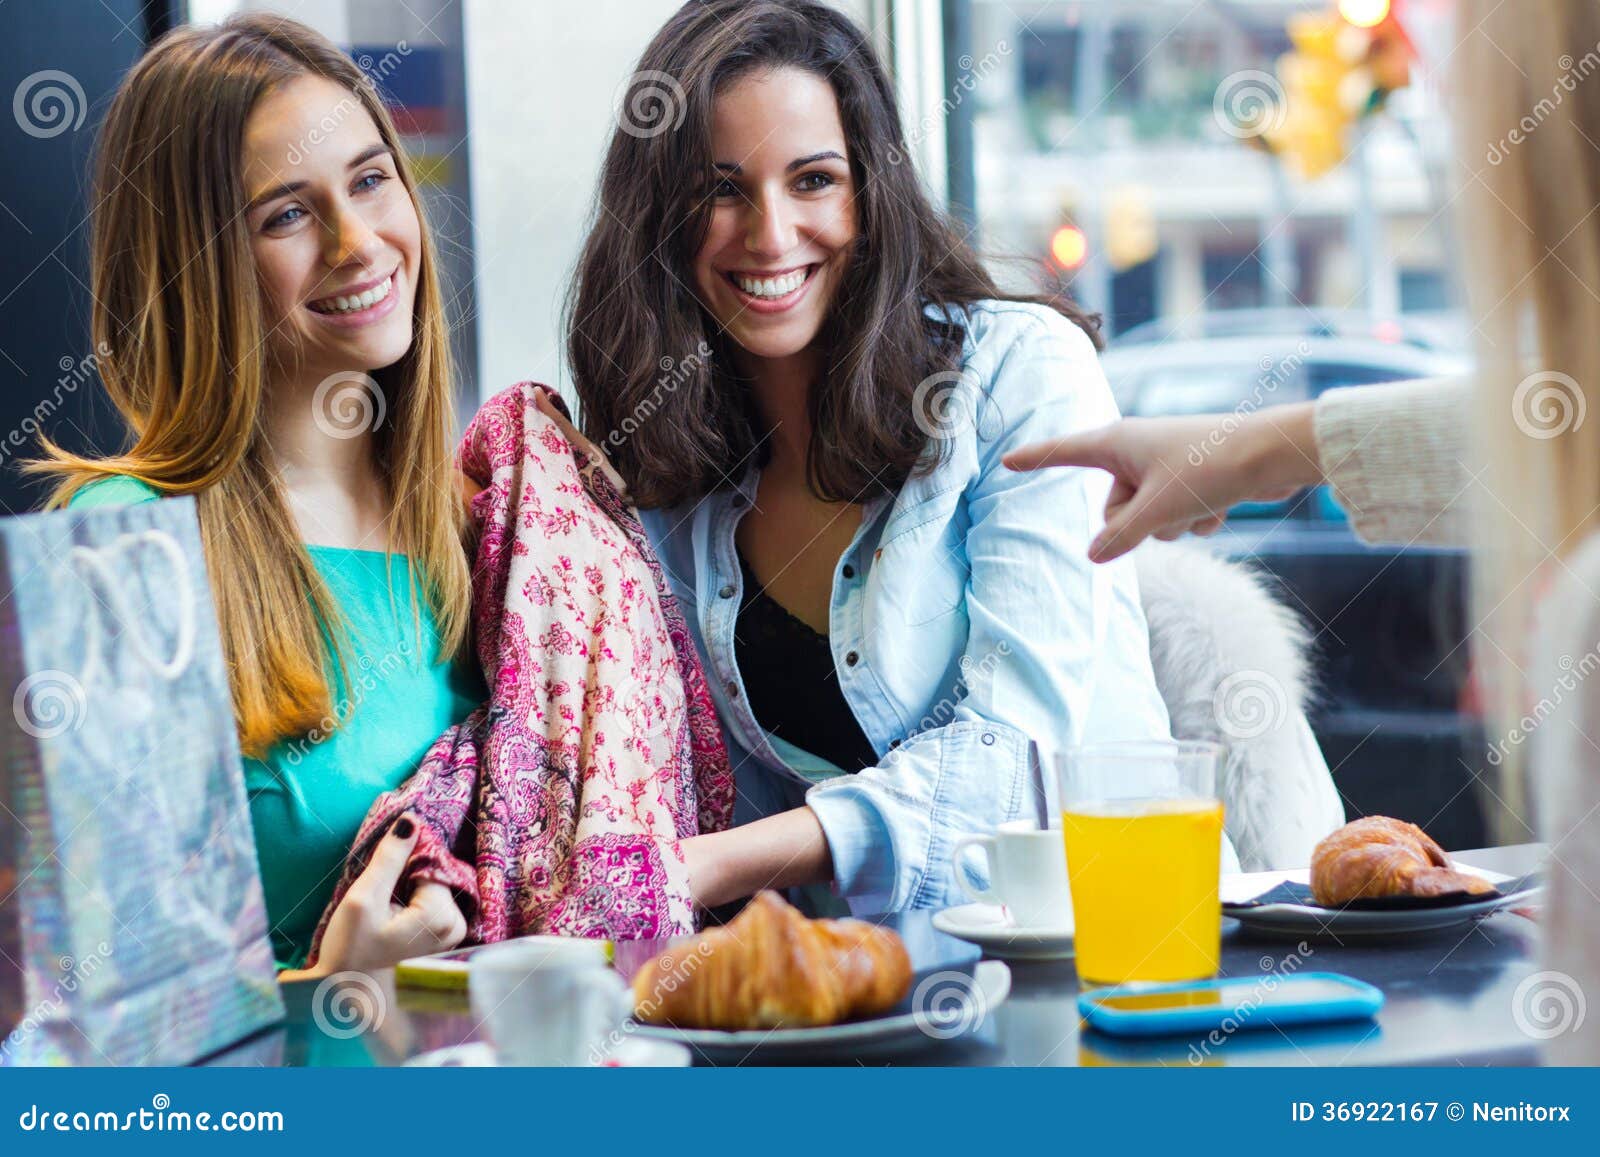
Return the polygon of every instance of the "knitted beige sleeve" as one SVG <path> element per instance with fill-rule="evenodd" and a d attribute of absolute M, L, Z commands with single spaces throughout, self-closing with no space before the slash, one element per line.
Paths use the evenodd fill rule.
<path fill-rule="evenodd" d="M 1367 542 L 1465 545 L 1470 533 L 1467 407 L 1471 399 L 1469 379 L 1427 380 L 1333 389 L 1321 395 L 1314 408 L 1315 435 L 1323 471 L 1358 536 Z"/>

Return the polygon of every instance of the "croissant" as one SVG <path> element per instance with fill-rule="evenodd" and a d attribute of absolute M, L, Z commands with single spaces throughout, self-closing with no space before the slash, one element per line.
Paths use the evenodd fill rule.
<path fill-rule="evenodd" d="M 632 984 L 636 1018 L 645 1023 L 728 1030 L 818 1026 L 881 1013 L 901 1001 L 909 989 L 913 970 L 903 942 L 896 932 L 857 920 L 807 919 L 773 891 L 762 891 L 726 926 L 709 929 L 649 961 L 635 976 Z"/>
<path fill-rule="evenodd" d="M 1353 900 L 1393 896 L 1431 897 L 1461 892 L 1480 894 L 1494 891 L 1494 885 L 1482 878 L 1453 869 L 1443 849 L 1416 825 L 1387 817 L 1371 816 L 1351 822 L 1324 838 L 1313 851 L 1309 880 L 1314 899 L 1323 906 L 1341 906 Z"/>

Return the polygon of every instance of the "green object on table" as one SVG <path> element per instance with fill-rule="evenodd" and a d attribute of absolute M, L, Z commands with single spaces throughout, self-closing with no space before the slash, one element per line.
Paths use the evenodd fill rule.
<path fill-rule="evenodd" d="M 280 968 L 301 968 L 317 923 L 331 895 L 360 824 L 377 795 L 401 785 L 416 769 L 432 742 L 482 703 L 488 695 L 476 663 L 436 662 L 439 635 L 426 601 L 419 596 L 420 640 L 411 617 L 411 584 L 404 555 L 307 544 L 311 558 L 350 626 L 349 689 L 334 686 L 333 703 L 341 724 L 315 743 L 309 737 L 276 743 L 264 760 L 244 759 L 244 770 L 275 958 Z M 157 500 L 159 492 L 132 478 L 114 477 L 93 483 L 76 493 L 70 505 L 76 508 Z"/>

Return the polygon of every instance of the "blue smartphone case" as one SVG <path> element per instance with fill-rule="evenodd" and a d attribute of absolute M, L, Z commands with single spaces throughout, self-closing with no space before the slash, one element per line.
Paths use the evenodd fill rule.
<path fill-rule="evenodd" d="M 1186 1034 L 1227 1027 L 1228 1031 L 1270 1027 L 1373 1018 L 1385 1003 L 1383 993 L 1372 985 L 1338 973 L 1309 972 L 1288 977 L 1230 978 L 1167 984 L 1131 984 L 1097 989 L 1079 995 L 1078 1011 L 1091 1027 L 1104 1033 L 1121 1036 L 1145 1036 Z M 1146 996 L 1164 993 L 1199 993 L 1237 987 L 1244 990 L 1241 1000 L 1202 1006 L 1132 1010 L 1109 1007 L 1103 1002 L 1116 996 Z M 1297 985 L 1312 981 L 1338 984 L 1345 994 L 1332 998 L 1301 999 L 1294 991 Z M 1269 980 L 1276 981 L 1271 989 L 1265 987 Z"/>

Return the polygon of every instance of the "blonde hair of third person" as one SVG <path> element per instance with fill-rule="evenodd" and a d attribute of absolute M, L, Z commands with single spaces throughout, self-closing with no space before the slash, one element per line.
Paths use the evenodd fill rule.
<path fill-rule="evenodd" d="M 1480 629 L 1492 645 L 1478 649 L 1497 704 L 1509 720 L 1523 712 L 1521 675 L 1533 605 L 1547 578 L 1596 526 L 1600 508 L 1600 415 L 1588 415 L 1600 373 L 1600 87 L 1580 78 L 1579 68 L 1600 69 L 1600 5 L 1589 0 L 1537 0 L 1509 6 L 1490 0 L 1462 0 L 1451 80 L 1457 107 L 1457 161 L 1464 213 L 1466 270 L 1478 365 L 1473 431 L 1489 467 L 1473 515 L 1479 525 L 1474 593 Z"/>

